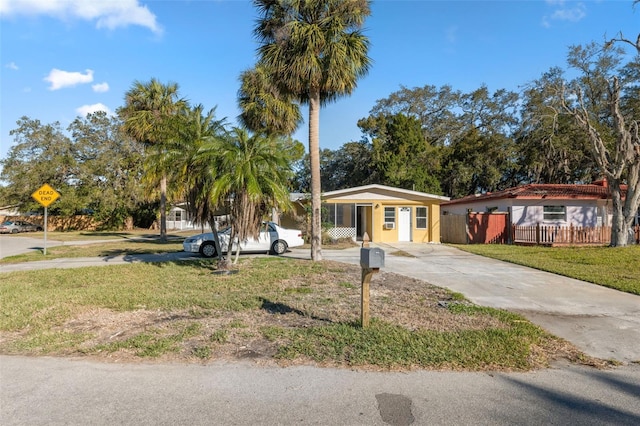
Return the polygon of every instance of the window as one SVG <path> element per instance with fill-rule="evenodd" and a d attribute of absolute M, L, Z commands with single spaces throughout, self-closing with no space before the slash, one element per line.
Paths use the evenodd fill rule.
<path fill-rule="evenodd" d="M 327 223 L 334 227 L 355 227 L 355 204 L 327 203 L 323 203 L 321 211 L 322 217 L 322 222 Z"/>
<path fill-rule="evenodd" d="M 566 206 L 543 206 L 543 219 L 546 221 L 566 221 Z"/>
<path fill-rule="evenodd" d="M 341 227 L 351 227 L 355 226 L 355 212 L 353 204 L 336 204 L 336 216 L 335 220 L 336 226 Z"/>
<path fill-rule="evenodd" d="M 330 225 L 335 226 L 335 204 L 331 203 L 323 203 L 321 208 L 321 212 L 322 222 L 332 224 Z"/>
<path fill-rule="evenodd" d="M 416 210 L 416 228 L 419 229 L 427 229 L 427 217 L 428 219 L 427 212 L 427 207 L 417 207 Z"/>
<path fill-rule="evenodd" d="M 387 223 L 395 223 L 395 207 L 385 207 L 384 210 L 384 222 Z"/>

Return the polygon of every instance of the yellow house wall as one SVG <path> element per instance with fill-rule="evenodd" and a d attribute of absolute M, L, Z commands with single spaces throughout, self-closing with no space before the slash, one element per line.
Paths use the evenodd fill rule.
<path fill-rule="evenodd" d="M 398 241 L 398 209 L 402 207 L 410 207 L 412 227 L 411 232 L 411 238 L 413 242 L 440 242 L 440 206 L 437 201 L 390 200 L 386 199 L 331 199 L 329 198 L 322 201 L 326 203 L 347 204 L 354 204 L 363 205 L 370 204 L 373 218 L 370 237 L 372 242 L 389 243 L 393 243 Z M 384 217 L 384 207 L 393 207 L 397 210 L 395 216 L 396 224 L 395 229 L 383 229 Z M 416 207 L 427 207 L 428 214 L 427 223 L 427 229 L 416 229 Z"/>

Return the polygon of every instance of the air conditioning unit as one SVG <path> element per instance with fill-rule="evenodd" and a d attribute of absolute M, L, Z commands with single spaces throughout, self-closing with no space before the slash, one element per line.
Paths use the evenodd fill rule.
<path fill-rule="evenodd" d="M 395 222 L 385 222 L 383 226 L 384 229 L 395 229 Z"/>

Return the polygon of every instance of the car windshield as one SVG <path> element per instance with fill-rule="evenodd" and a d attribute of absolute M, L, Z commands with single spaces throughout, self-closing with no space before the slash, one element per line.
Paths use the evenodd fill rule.
<path fill-rule="evenodd" d="M 4 222 L 1 224 L 4 226 L 8 226 L 13 224 L 12 222 L 8 221 Z"/>

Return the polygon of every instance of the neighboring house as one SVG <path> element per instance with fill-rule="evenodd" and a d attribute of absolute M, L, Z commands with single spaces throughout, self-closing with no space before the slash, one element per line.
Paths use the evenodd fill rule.
<path fill-rule="evenodd" d="M 534 226 L 538 224 L 551 225 L 593 227 L 610 225 L 611 206 L 606 181 L 600 181 L 590 184 L 529 184 L 500 191 L 469 196 L 443 203 L 442 208 L 442 214 L 462 215 L 469 212 L 488 213 L 509 212 L 511 224 L 526 226 Z"/>
<path fill-rule="evenodd" d="M 167 215 L 166 224 L 167 229 L 172 230 L 186 230 L 199 228 L 195 225 L 194 225 L 186 208 L 186 203 L 181 203 L 172 206 Z"/>
<path fill-rule="evenodd" d="M 373 184 L 363 186 L 327 192 L 322 195 L 322 222 L 329 226 L 329 234 L 333 239 L 346 238 L 361 240 L 366 232 L 372 242 L 391 242 L 408 241 L 424 243 L 429 242 L 440 242 L 440 204 L 449 201 L 448 197 L 380 185 Z"/>
<path fill-rule="evenodd" d="M 167 215 L 167 229 L 172 230 L 188 230 L 195 229 L 203 231 L 210 229 L 209 224 L 202 225 L 193 223 L 193 218 L 189 213 L 187 209 L 187 202 L 183 202 L 172 205 Z M 229 219 L 223 208 L 219 210 L 217 212 L 216 210 L 214 218 L 218 224 L 218 226 L 225 226 Z"/>
<path fill-rule="evenodd" d="M 306 208 L 310 203 L 310 194 L 295 192 L 290 193 L 291 210 L 282 213 L 275 209 L 273 211 L 271 220 L 284 228 L 305 230 L 303 229 L 307 214 Z"/>
<path fill-rule="evenodd" d="M 456 243 L 502 243 L 515 242 L 585 244 L 596 244 L 609 242 L 612 211 L 612 204 L 606 181 L 598 181 L 591 184 L 529 184 L 500 191 L 469 196 L 447 202 L 442 204 L 442 228 L 443 242 Z M 627 187 L 622 186 L 623 198 Z M 640 217 L 636 216 L 636 225 Z"/>

